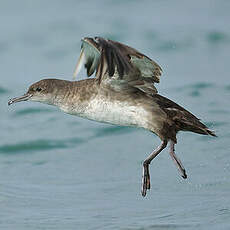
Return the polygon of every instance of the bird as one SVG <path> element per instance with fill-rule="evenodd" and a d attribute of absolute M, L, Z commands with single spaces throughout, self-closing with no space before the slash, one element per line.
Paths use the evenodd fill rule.
<path fill-rule="evenodd" d="M 193 114 L 181 106 L 169 99 L 159 94 L 155 86 L 155 84 L 160 82 L 162 71 L 161 67 L 154 61 L 134 48 L 119 42 L 99 37 L 86 37 L 82 39 L 80 55 L 74 71 L 74 76 L 78 75 L 83 66 L 86 68 L 88 77 L 92 76 L 95 72 L 95 77 L 76 81 L 76 80 L 71 81 L 58 79 L 43 79 L 31 85 L 26 93 L 22 96 L 13 98 L 8 101 L 8 105 L 18 102 L 25 101 L 34 101 L 56 106 L 66 113 L 89 119 L 90 120 L 122 126 L 130 126 L 145 129 L 158 136 L 161 141 L 160 145 L 143 161 L 143 168 L 141 188 L 141 193 L 144 198 L 150 188 L 150 173 L 149 166 L 152 160 L 169 144 L 169 153 L 184 180 L 187 178 L 186 171 L 180 160 L 175 153 L 176 136 L 179 131 L 188 131 L 199 134 L 205 135 L 216 136 L 215 132 L 211 130 L 205 125 Z"/>

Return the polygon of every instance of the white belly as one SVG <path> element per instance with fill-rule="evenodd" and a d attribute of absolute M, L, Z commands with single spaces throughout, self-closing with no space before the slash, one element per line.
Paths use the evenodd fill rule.
<path fill-rule="evenodd" d="M 129 103 L 122 101 L 124 102 L 118 101 L 105 101 L 97 97 L 95 99 L 91 100 L 89 104 L 83 109 L 85 110 L 80 110 L 77 108 L 73 109 L 70 111 L 64 111 L 81 117 L 82 117 L 100 122 L 110 123 L 112 124 L 124 126 L 135 126 L 140 127 L 147 128 L 147 111 L 143 108 L 139 106 L 130 105 Z"/>

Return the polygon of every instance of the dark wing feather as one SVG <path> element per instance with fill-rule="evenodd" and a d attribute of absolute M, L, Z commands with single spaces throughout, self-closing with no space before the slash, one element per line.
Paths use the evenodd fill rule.
<path fill-rule="evenodd" d="M 103 59 L 101 57 L 101 61 L 103 61 L 107 62 L 109 74 L 110 78 L 111 77 L 114 75 L 115 71 L 115 68 L 117 68 L 120 79 L 122 79 L 125 72 L 127 75 L 131 70 L 132 72 L 133 67 L 128 58 L 120 52 L 120 50 L 113 41 L 104 39 L 100 37 L 95 37 L 96 42 L 97 41 L 102 53 L 103 53 L 104 50 L 105 56 L 107 58 Z M 114 73 L 112 70 L 110 75 L 110 72 L 111 64 L 113 65 L 114 71 Z M 104 76 L 99 76 L 97 77 L 101 78 Z"/>
<path fill-rule="evenodd" d="M 108 72 L 110 77 L 111 77 L 113 76 L 115 71 L 114 60 L 114 55 L 112 50 L 110 49 L 112 48 L 107 47 L 109 48 L 105 49 L 105 54 L 108 65 Z"/>
<path fill-rule="evenodd" d="M 118 42 L 109 40 L 112 43 L 117 47 L 124 56 L 128 56 L 130 58 L 130 62 L 137 68 L 140 70 L 142 77 L 144 77 L 153 78 L 154 82 L 159 83 L 162 70 L 160 66 L 155 62 L 145 55 L 133 48 Z"/>
<path fill-rule="evenodd" d="M 122 84 L 126 84 L 131 87 L 135 87 L 149 94 L 157 93 L 154 83 L 159 83 L 161 74 L 161 67 L 155 62 L 143 54 L 142 54 L 133 48 L 125 45 L 121 43 L 99 37 L 93 38 L 84 38 L 82 41 L 81 52 L 75 71 L 74 75 L 77 75 L 84 63 L 87 70 L 87 75 L 90 76 L 96 71 L 96 77 L 100 83 L 103 82 L 109 85 L 112 79 L 113 84 L 116 84 L 116 80 L 120 86 L 122 80 Z"/>

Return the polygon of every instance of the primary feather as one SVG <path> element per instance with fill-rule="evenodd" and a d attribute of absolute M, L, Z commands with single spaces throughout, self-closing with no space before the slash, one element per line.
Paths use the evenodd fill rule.
<path fill-rule="evenodd" d="M 91 38 L 85 37 L 87 38 L 82 39 L 81 54 L 78 61 L 74 72 L 74 76 L 76 77 L 84 63 L 89 78 L 95 71 L 99 83 L 106 84 L 110 84 L 117 88 L 119 84 L 124 89 L 124 85 L 137 88 L 149 94 L 157 93 L 157 89 L 155 88 L 154 83 L 159 83 L 162 69 L 158 64 L 143 54 L 133 48 L 128 46 L 121 43 L 99 37 Z M 113 85 L 117 84 L 117 86 Z"/>

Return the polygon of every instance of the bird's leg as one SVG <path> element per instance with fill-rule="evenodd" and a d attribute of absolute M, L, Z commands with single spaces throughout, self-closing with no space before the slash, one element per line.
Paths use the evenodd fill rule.
<path fill-rule="evenodd" d="M 147 189 L 150 189 L 150 180 L 149 165 L 154 158 L 167 146 L 167 141 L 165 140 L 166 141 L 162 141 L 162 143 L 150 154 L 148 158 L 147 157 L 143 163 L 143 168 L 142 185 L 142 196 L 145 197 Z"/>
<path fill-rule="evenodd" d="M 172 158 L 176 166 L 180 172 L 182 177 L 185 179 L 187 178 L 186 172 L 185 169 L 182 164 L 180 160 L 176 155 L 175 152 L 175 147 L 174 149 L 175 143 L 172 141 L 170 141 L 170 149 L 169 151 L 170 155 Z"/>

